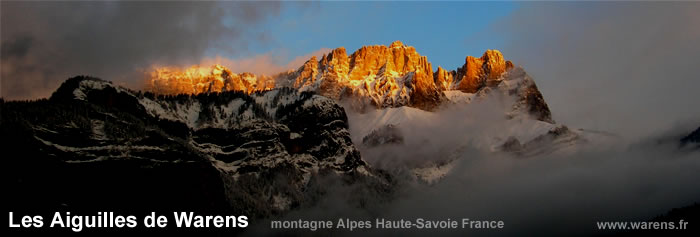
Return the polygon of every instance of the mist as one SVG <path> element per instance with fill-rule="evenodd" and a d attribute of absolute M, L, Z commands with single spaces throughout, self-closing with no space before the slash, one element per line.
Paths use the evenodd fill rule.
<path fill-rule="evenodd" d="M 583 141 L 574 145 L 557 148 L 548 153 L 530 157 L 523 157 L 512 153 L 495 151 L 489 141 L 498 136 L 516 132 L 518 127 L 526 126 L 517 121 L 507 120 L 503 115 L 514 98 L 492 95 L 474 104 L 452 106 L 432 115 L 430 124 L 419 120 L 404 120 L 399 126 L 405 138 L 405 144 L 371 148 L 360 146 L 363 158 L 376 168 L 391 171 L 395 176 L 407 179 L 397 199 L 380 212 L 382 217 L 452 219 L 463 218 L 493 220 L 504 220 L 508 227 L 504 231 L 476 232 L 481 234 L 508 235 L 526 232 L 556 235 L 590 235 L 596 233 L 595 221 L 644 221 L 665 213 L 671 209 L 690 205 L 700 200 L 700 193 L 696 180 L 700 179 L 700 152 L 679 148 L 679 139 L 697 128 L 698 124 L 668 128 L 663 132 L 631 141 L 624 138 L 593 134 L 582 137 Z M 405 169 L 421 166 L 416 161 L 424 163 L 444 161 L 448 155 L 456 155 L 455 164 L 445 177 L 433 184 L 416 183 Z M 363 126 L 353 122 L 351 115 L 351 125 Z M 571 229 L 582 230 L 571 234 Z"/>
<path fill-rule="evenodd" d="M 506 42 L 500 47 L 505 57 L 524 67 L 535 80 L 557 121 L 576 127 L 613 132 L 630 139 L 641 138 L 690 121 L 697 123 L 700 119 L 700 101 L 696 98 L 700 85 L 700 71 L 697 66 L 700 55 L 700 27 L 700 2 L 533 2 L 523 4 L 509 16 L 489 26 L 487 31 L 478 33 L 474 39 L 469 39 L 464 43 L 469 44 L 474 40 L 500 39 Z"/>
<path fill-rule="evenodd" d="M 427 234 L 456 235 L 471 234 L 505 236 L 536 232 L 538 236 L 587 236 L 606 233 L 597 230 L 596 221 L 647 221 L 672 209 L 692 205 L 700 200 L 700 190 L 696 187 L 700 176 L 700 151 L 680 147 L 678 139 L 697 128 L 697 124 L 670 128 L 650 136 L 633 140 L 602 134 L 589 134 L 576 144 L 554 148 L 548 153 L 525 157 L 512 153 L 495 150 L 493 145 L 512 134 L 528 120 L 508 119 L 503 115 L 515 98 L 494 93 L 474 104 L 449 106 L 435 113 L 415 111 L 397 124 L 405 143 L 369 147 L 362 145 L 361 138 L 369 129 L 364 128 L 369 124 L 379 128 L 381 124 L 367 123 L 380 115 L 349 112 L 350 130 L 354 142 L 372 168 L 390 173 L 394 190 L 387 197 L 372 191 L 373 187 L 356 184 L 349 185 L 339 181 L 326 183 L 327 195 L 308 207 L 297 209 L 278 219 L 330 220 L 335 221 L 339 218 L 374 221 L 376 217 L 395 220 L 420 218 L 439 220 L 468 218 L 472 220 L 503 220 L 507 228 L 500 230 L 395 230 L 330 230 L 335 235 L 354 235 L 360 233 L 379 236 L 394 235 L 422 236 Z M 452 160 L 453 168 L 436 182 L 426 183 L 416 178 L 411 169 Z M 269 231 L 269 221 L 259 221 L 254 231 Z M 322 235 L 329 234 L 328 229 L 315 232 L 300 230 L 294 233 L 301 235 L 315 234 Z"/>

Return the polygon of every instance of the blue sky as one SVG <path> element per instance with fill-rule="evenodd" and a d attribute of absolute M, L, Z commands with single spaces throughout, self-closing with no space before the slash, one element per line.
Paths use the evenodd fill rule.
<path fill-rule="evenodd" d="M 345 47 L 349 54 L 364 45 L 382 44 L 387 45 L 396 40 L 401 40 L 406 44 L 416 47 L 419 53 L 428 57 L 435 69 L 439 66 L 449 69 L 455 69 L 463 64 L 467 55 L 479 56 L 487 49 L 500 49 L 505 42 L 499 39 L 490 38 L 486 41 L 475 36 L 492 26 L 493 23 L 507 16 L 517 8 L 517 3 L 507 2 L 322 2 L 318 3 L 283 3 L 280 14 L 271 18 L 258 28 L 249 30 L 262 34 L 262 43 L 252 44 L 246 52 L 233 55 L 223 55 L 232 58 L 243 58 L 270 52 L 284 52 L 287 60 L 324 48 Z"/>

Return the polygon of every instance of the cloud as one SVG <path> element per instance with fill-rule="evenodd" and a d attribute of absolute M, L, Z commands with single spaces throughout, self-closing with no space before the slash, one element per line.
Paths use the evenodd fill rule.
<path fill-rule="evenodd" d="M 139 69 L 155 63 L 170 64 L 197 63 L 209 51 L 230 55 L 243 54 L 250 45 L 265 44 L 259 40 L 268 36 L 257 27 L 271 16 L 278 15 L 282 4 L 278 2 L 110 2 L 3 2 L 1 9 L 1 45 L 2 49 L 1 96 L 10 99 L 29 99 L 48 96 L 64 79 L 80 74 L 92 75 L 130 85 L 140 84 Z"/>
<path fill-rule="evenodd" d="M 674 146 L 655 145 L 650 147 L 614 148 L 599 150 L 588 148 L 567 156 L 557 155 L 544 155 L 529 159 L 520 159 L 504 154 L 495 154 L 478 149 L 471 149 L 464 153 L 452 172 L 439 183 L 433 186 L 409 186 L 386 211 L 386 215 L 397 217 L 418 217 L 439 219 L 464 217 L 473 219 L 504 220 L 508 228 L 501 231 L 487 232 L 492 234 L 509 236 L 517 233 L 534 233 L 558 236 L 565 234 L 572 235 L 571 230 L 576 230 L 576 235 L 596 235 L 595 221 L 617 221 L 648 220 L 673 208 L 686 206 L 698 201 L 700 192 L 692 188 L 697 185 L 692 181 L 700 177 L 696 171 L 700 166 L 696 153 L 682 153 L 674 150 Z"/>
<path fill-rule="evenodd" d="M 679 150 L 679 138 L 698 127 L 674 128 L 668 131 L 676 137 L 665 143 L 659 143 L 660 136 L 645 137 L 634 143 L 593 134 L 588 141 L 550 153 L 543 153 L 530 157 L 519 157 L 509 153 L 492 151 L 489 145 L 493 137 L 511 129 L 531 129 L 512 120 L 506 120 L 502 114 L 509 109 L 512 98 L 493 96 L 481 102 L 463 106 L 453 106 L 424 118 L 419 114 L 412 113 L 411 118 L 402 120 L 398 126 L 404 138 L 404 144 L 370 148 L 359 146 L 363 158 L 374 168 L 391 174 L 391 192 L 377 192 L 371 184 L 363 187 L 357 183 L 330 182 L 320 185 L 328 191 L 317 201 L 272 220 L 331 220 L 335 222 L 341 217 L 374 222 L 377 217 L 393 220 L 422 218 L 430 220 L 439 220 L 468 218 L 472 220 L 503 220 L 507 228 L 500 230 L 433 230 L 399 229 L 358 231 L 338 230 L 312 232 L 306 231 L 291 232 L 297 235 L 354 235 L 383 236 L 390 235 L 423 236 L 427 234 L 458 236 L 469 234 L 496 236 L 509 236 L 527 233 L 543 236 L 587 236 L 612 233 L 597 231 L 595 221 L 645 221 L 667 212 L 674 208 L 688 206 L 700 200 L 700 189 L 695 188 L 700 175 L 697 171 L 700 167 L 699 151 Z M 448 174 L 438 182 L 430 185 L 416 182 L 411 169 L 425 163 L 445 161 L 447 156 L 455 156 L 454 166 Z M 367 121 L 363 114 L 356 114 L 350 111 L 349 118 L 351 134 L 356 145 L 358 135 Z M 270 230 L 268 220 L 257 220 L 250 232 L 271 231 L 276 235 L 288 230 Z"/>
<path fill-rule="evenodd" d="M 548 3 L 521 3 L 519 8 L 509 16 L 490 26 L 490 30 L 478 35 L 486 39 L 504 39 L 507 45 L 502 49 L 506 57 L 523 66 L 534 78 L 553 112 L 555 120 L 572 126 L 609 131 L 628 137 L 642 137 L 670 127 L 677 123 L 690 120 L 696 123 L 700 120 L 700 101 L 696 98 L 700 85 L 700 70 L 696 67 L 700 52 L 697 44 L 700 40 L 700 15 L 700 2 L 588 2 Z"/>
<path fill-rule="evenodd" d="M 332 50 L 324 47 L 320 49 L 304 55 L 298 56 L 288 61 L 288 54 L 284 51 L 276 51 L 265 53 L 248 58 L 232 59 L 220 56 L 202 59 L 199 65 L 201 66 L 208 67 L 215 64 L 219 64 L 229 69 L 233 72 L 239 73 L 244 72 L 248 72 L 256 74 L 272 75 L 292 69 L 296 69 L 301 66 L 312 57 L 316 56 L 318 61 L 324 53 L 325 55 Z"/>
<path fill-rule="evenodd" d="M 354 143 L 372 168 L 390 174 L 390 192 L 371 184 L 339 182 L 322 183 L 324 196 L 285 215 L 271 220 L 330 220 L 336 222 L 341 218 L 374 222 L 378 217 L 393 220 L 422 218 L 430 220 L 439 220 L 468 218 L 472 220 L 503 220 L 507 228 L 500 230 L 441 230 L 393 229 L 347 230 L 293 231 L 292 234 L 301 236 L 311 234 L 340 236 L 349 235 L 385 236 L 389 235 L 422 236 L 429 234 L 460 236 L 471 234 L 495 236 L 511 236 L 526 233 L 542 236 L 587 236 L 613 233 L 596 230 L 596 221 L 647 221 L 674 208 L 687 206 L 700 201 L 700 189 L 695 188 L 700 175 L 697 171 L 700 167 L 699 151 L 679 150 L 679 138 L 698 128 L 698 124 L 687 124 L 681 127 L 667 127 L 662 133 L 633 139 L 613 137 L 603 134 L 581 132 L 584 139 L 574 143 L 565 139 L 537 144 L 535 155 L 525 157 L 506 152 L 496 152 L 493 148 L 509 136 L 534 137 L 525 135 L 537 130 L 530 120 L 507 119 L 504 115 L 516 99 L 508 95 L 493 93 L 470 104 L 455 104 L 434 113 L 408 108 L 396 108 L 359 114 L 348 109 L 349 130 Z M 372 147 L 363 146 L 361 142 L 363 136 L 385 123 L 395 124 L 403 138 L 403 144 Z M 453 159 L 453 168 L 438 182 L 431 184 L 417 182 L 412 169 L 442 162 Z M 258 220 L 251 228 L 250 234 L 268 230 L 277 235 L 289 230 L 270 230 L 268 220 Z"/>

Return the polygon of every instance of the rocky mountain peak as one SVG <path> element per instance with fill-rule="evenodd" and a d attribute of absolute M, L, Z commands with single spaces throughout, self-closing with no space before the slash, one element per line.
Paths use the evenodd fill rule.
<path fill-rule="evenodd" d="M 194 66 L 183 70 L 175 67 L 164 67 L 156 68 L 151 72 L 147 87 L 148 90 L 157 94 L 193 94 L 228 91 L 241 91 L 250 92 L 266 90 L 273 88 L 275 84 L 272 78 L 264 76 L 257 76 L 251 73 L 244 72 L 239 74 L 233 73 L 228 69 L 221 65 L 216 64 L 210 67 Z"/>
<path fill-rule="evenodd" d="M 509 70 L 514 67 L 512 62 L 506 60 L 500 51 L 490 49 L 485 51 L 481 57 L 467 56 L 462 67 L 450 71 L 438 66 L 434 72 L 431 64 L 426 57 L 419 54 L 414 47 L 406 45 L 399 40 L 388 45 L 376 45 L 364 46 L 349 55 L 343 47 L 336 48 L 319 58 L 313 56 L 297 69 L 281 73 L 272 77 L 257 76 L 249 73 L 235 74 L 219 64 L 210 68 L 194 67 L 184 70 L 162 68 L 155 71 L 150 82 L 153 92 L 164 94 L 216 92 L 230 90 L 244 91 L 248 93 L 279 87 L 290 87 L 300 91 L 312 91 L 335 100 L 349 100 L 351 108 L 362 111 L 370 107 L 379 108 L 408 106 L 430 111 L 436 110 L 444 102 L 458 98 L 470 97 L 475 94 L 482 95 L 499 86 Z M 524 102 L 526 97 L 529 104 L 537 105 L 538 117 L 543 121 L 551 121 L 546 104 L 533 82 L 527 82 L 529 90 L 518 95 Z"/>
<path fill-rule="evenodd" d="M 366 76 L 375 75 L 382 66 L 387 71 L 394 72 L 398 75 L 404 75 L 409 72 L 428 72 L 432 73 L 432 69 L 426 58 L 417 53 L 414 47 L 406 47 L 399 41 L 393 43 L 390 47 L 384 45 L 364 46 L 350 56 L 350 71 L 349 80 L 363 80 Z"/>
<path fill-rule="evenodd" d="M 349 71 L 349 59 L 347 54 L 345 48 L 341 47 L 333 50 L 326 55 L 324 55 L 320 62 L 320 66 L 322 71 L 326 71 L 335 76 L 347 74 Z"/>
<path fill-rule="evenodd" d="M 296 89 L 304 86 L 308 86 L 316 81 L 316 77 L 318 74 L 319 62 L 316 57 L 317 56 L 313 56 L 303 64 L 297 71 L 297 75 L 295 81 L 293 85 Z"/>
<path fill-rule="evenodd" d="M 436 71 L 433 76 L 437 87 L 441 90 L 447 90 L 453 82 L 454 78 L 454 71 L 448 71 L 439 66 L 438 67 Z"/>
<path fill-rule="evenodd" d="M 502 76 L 501 75 L 513 66 L 512 62 L 505 60 L 501 52 L 497 50 L 488 49 L 479 59 L 472 56 L 467 56 L 465 59 L 465 64 L 457 70 L 455 84 L 452 88 L 468 93 L 473 93 L 487 85 L 493 85 L 498 82 L 494 81 Z"/>
<path fill-rule="evenodd" d="M 344 58 L 335 62 L 321 63 L 322 68 L 341 68 L 330 74 L 335 75 L 333 85 L 348 88 L 347 90 L 337 89 L 325 90 L 332 87 L 330 84 L 321 85 L 322 91 L 330 91 L 334 93 L 329 96 L 333 98 L 338 91 L 344 91 L 345 97 L 352 97 L 360 101 L 368 99 L 369 103 L 377 107 L 392 107 L 408 105 L 427 110 L 434 110 L 439 103 L 445 98 L 440 94 L 433 78 L 432 66 L 425 56 L 418 54 L 415 48 L 397 41 L 388 46 L 382 45 L 364 46 L 350 55 L 346 65 Z M 345 49 L 334 50 L 333 54 L 345 55 Z M 367 102 L 358 102 L 362 108 Z"/>
<path fill-rule="evenodd" d="M 404 44 L 400 41 L 397 40 L 397 41 L 392 42 L 392 45 L 391 43 L 390 48 L 400 47 L 404 47 Z"/>

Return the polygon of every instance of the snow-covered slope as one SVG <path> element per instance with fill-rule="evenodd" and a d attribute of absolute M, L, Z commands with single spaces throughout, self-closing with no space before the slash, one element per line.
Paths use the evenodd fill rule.
<path fill-rule="evenodd" d="M 476 111 L 460 108 L 447 108 L 441 111 L 431 112 L 409 107 L 379 109 L 365 113 L 349 113 L 350 131 L 353 141 L 359 148 L 365 160 L 375 167 L 382 169 L 393 169 L 389 166 L 405 167 L 411 170 L 418 179 L 430 183 L 436 182 L 449 173 L 458 160 L 469 156 L 469 152 L 488 153 L 503 153 L 525 158 L 541 155 L 564 154 L 575 152 L 578 147 L 586 145 L 590 138 L 597 139 L 595 135 L 578 130 L 572 130 L 563 125 L 544 122 L 525 116 L 510 118 L 501 113 L 502 117 L 491 117 L 498 113 L 487 115 L 476 115 L 471 113 Z"/>
<path fill-rule="evenodd" d="M 415 48 L 397 41 L 388 46 L 382 45 L 364 46 L 349 55 L 343 47 L 333 50 L 319 59 L 312 57 L 297 69 L 280 73 L 272 77 L 276 88 L 291 88 L 300 92 L 313 92 L 341 103 L 348 113 L 352 141 L 364 150 L 380 149 L 384 146 L 404 146 L 411 148 L 425 144 L 417 141 L 440 140 L 443 134 L 461 134 L 452 137 L 450 141 L 440 145 L 440 154 L 422 154 L 429 157 L 438 156 L 437 166 L 454 157 L 461 157 L 458 153 L 466 148 L 473 148 L 491 152 L 508 152 L 524 157 L 563 151 L 583 142 L 592 135 L 578 130 L 572 130 L 554 121 L 548 106 L 534 81 L 523 69 L 506 60 L 499 50 L 486 50 L 481 57 L 467 56 L 462 66 L 454 70 L 446 70 L 439 66 L 435 72 L 427 57 L 419 55 Z M 195 116 L 187 109 L 197 110 L 197 104 L 175 104 L 160 107 L 176 107 L 179 114 L 167 114 L 157 115 L 182 121 L 195 129 L 203 127 L 192 120 Z M 208 123 L 203 126 L 218 126 L 229 123 L 230 118 L 219 118 L 217 123 Z M 370 157 L 374 153 L 363 150 L 363 156 Z M 217 110 L 226 110 L 235 105 L 223 106 Z M 231 89 L 227 87 L 213 87 L 219 90 Z M 152 114 L 158 114 L 160 109 L 156 108 Z M 215 85 L 222 80 L 211 80 Z M 274 109 L 269 110 L 274 117 Z"/>
<path fill-rule="evenodd" d="M 250 94 L 234 91 L 193 95 L 164 96 L 132 91 L 95 78 L 77 77 L 65 81 L 46 104 L 28 103 L 6 113 L 16 114 L 3 122 L 4 128 L 13 124 L 27 124 L 27 149 L 38 151 L 36 157 L 54 157 L 63 164 L 83 164 L 87 166 L 103 166 L 115 162 L 131 168 L 167 165 L 190 167 L 186 164 L 197 164 L 192 172 L 205 172 L 209 175 L 219 177 L 224 198 L 237 208 L 247 208 L 256 215 L 285 212 L 311 198 L 305 192 L 312 184 L 311 180 L 320 175 L 336 175 L 351 180 L 369 179 L 382 183 L 370 170 L 351 141 L 346 114 L 343 108 L 330 99 L 311 93 L 300 93 L 293 89 L 283 88 Z M 57 115 L 48 117 L 39 115 L 46 107 L 58 110 Z M 91 171 L 74 168 L 81 172 Z M 28 121 L 22 117 L 35 118 Z M 151 172 L 146 169 L 137 172 Z M 40 107 L 44 109 L 28 109 Z"/>
<path fill-rule="evenodd" d="M 532 80 L 520 67 L 505 72 L 499 77 L 491 80 L 491 84 L 471 93 L 454 90 L 444 91 L 452 103 L 446 104 L 436 111 L 427 111 L 407 106 L 372 110 L 361 113 L 349 112 L 350 130 L 354 143 L 358 145 L 365 159 L 372 164 L 380 166 L 386 165 L 382 159 L 395 159 L 398 165 L 405 165 L 412 170 L 418 179 L 431 183 L 437 181 L 451 171 L 454 162 L 474 151 L 489 153 L 505 153 L 520 157 L 531 157 L 541 155 L 572 153 L 592 140 L 599 140 L 605 138 L 582 130 L 570 129 L 564 125 L 555 123 Z M 406 149 L 414 152 L 394 157 L 394 154 L 402 154 Z M 401 141 L 383 144 L 376 141 Z M 408 163 L 402 163 L 400 159 L 408 159 Z M 364 141 L 374 141 L 367 146 Z M 376 136 L 387 136 L 384 140 Z"/>

